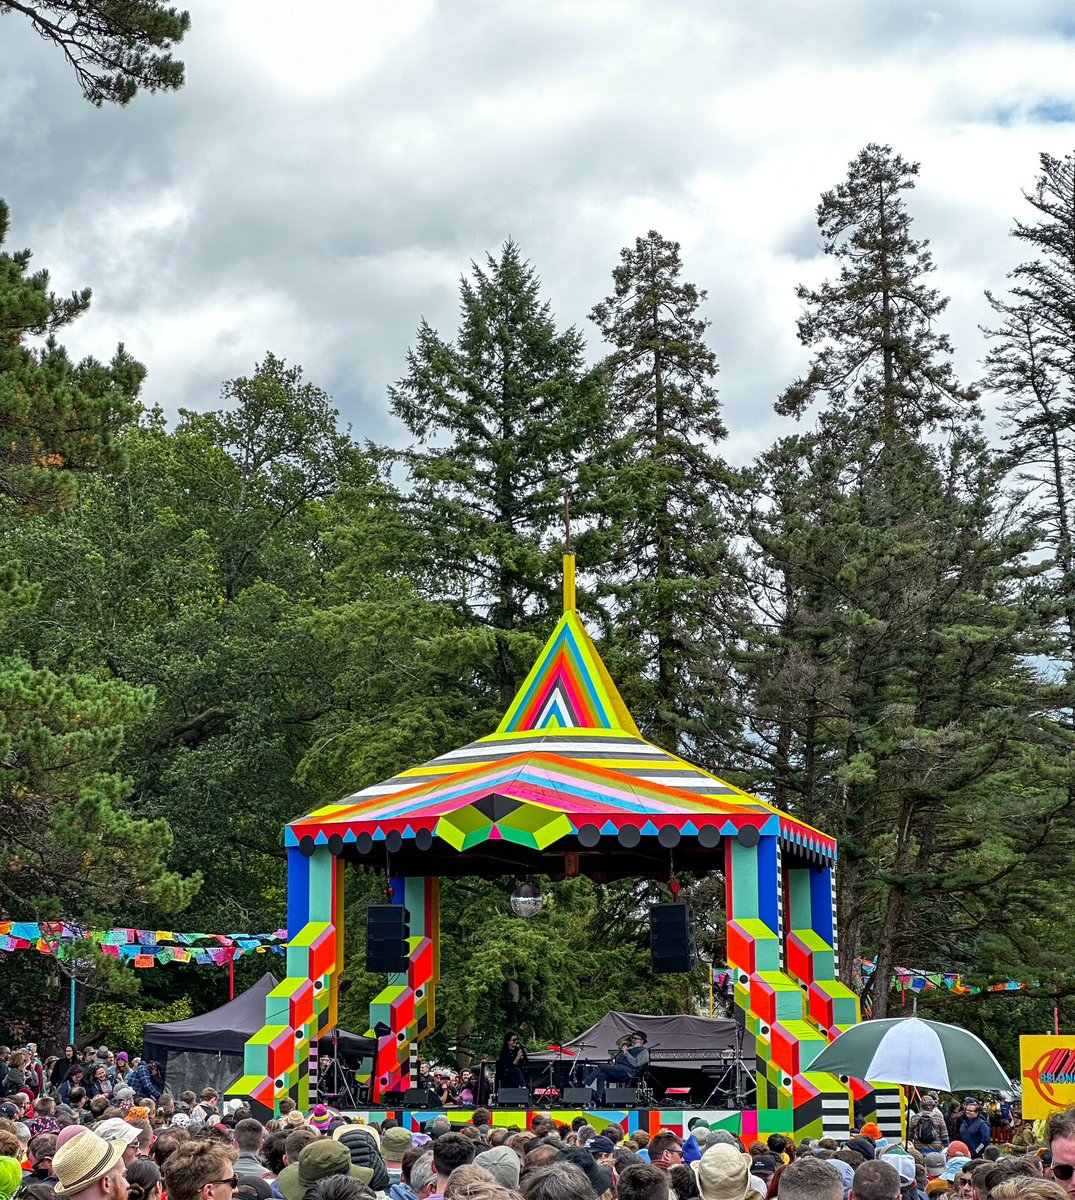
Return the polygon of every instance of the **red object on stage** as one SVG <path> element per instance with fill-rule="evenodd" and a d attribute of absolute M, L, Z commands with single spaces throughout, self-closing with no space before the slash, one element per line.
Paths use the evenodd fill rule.
<path fill-rule="evenodd" d="M 571 1057 L 577 1056 L 577 1052 L 569 1048 L 551 1044 L 547 1045 L 548 1050 Z"/>

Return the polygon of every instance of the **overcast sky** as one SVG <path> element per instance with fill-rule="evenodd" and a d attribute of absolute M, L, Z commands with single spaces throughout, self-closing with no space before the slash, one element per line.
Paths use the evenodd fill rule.
<path fill-rule="evenodd" d="M 814 211 L 821 192 L 843 179 L 849 161 L 869 141 L 886 142 L 923 167 L 911 204 L 917 234 L 931 239 L 962 379 L 979 374 L 984 287 L 1000 289 L 1021 251 L 1008 234 L 1043 150 L 1061 156 L 1075 149 L 1075 13 L 1069 0 L 751 0 L 391 0 L 192 0 L 192 30 L 180 48 L 188 81 L 179 94 L 137 97 L 128 110 L 96 110 L 84 102 L 57 49 L 37 39 L 20 15 L 0 15 L 0 193 L 13 209 L 8 249 L 30 246 L 60 291 L 92 285 L 94 306 L 63 338 L 74 353 L 107 357 L 119 339 L 150 368 L 143 398 L 166 409 L 216 407 L 222 381 L 246 373 L 271 349 L 329 392 L 358 435 L 401 441 L 385 400 L 422 315 L 448 337 L 456 331 L 459 275 L 511 236 L 537 269 L 559 322 L 582 327 L 594 358 L 601 350 L 586 313 L 607 291 L 620 248 L 651 228 L 682 242 L 686 276 L 705 289 L 733 462 L 749 458 L 785 425 L 772 414 L 773 399 L 807 362 L 795 335 L 796 283 L 819 281 L 831 267 L 819 253 Z"/>

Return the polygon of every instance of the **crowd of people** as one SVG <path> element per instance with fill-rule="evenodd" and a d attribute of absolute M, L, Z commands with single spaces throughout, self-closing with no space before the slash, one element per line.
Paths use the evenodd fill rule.
<path fill-rule="evenodd" d="M 0 1200 L 52 1200 L 61 1195 L 86 1200 L 756 1200 L 922 1200 L 947 1193 L 955 1200 L 1062 1199 L 1075 1196 L 1075 1109 L 1054 1115 L 1043 1129 L 1023 1124 L 1008 1145 L 999 1146 L 990 1136 L 994 1127 L 975 1096 L 941 1106 L 935 1096 L 924 1095 L 909 1120 L 907 1142 L 889 1141 L 875 1124 L 865 1123 L 849 1139 L 794 1140 L 778 1133 L 746 1145 L 733 1134 L 694 1116 L 684 1138 L 668 1128 L 651 1135 L 580 1115 L 568 1125 L 538 1113 L 527 1128 L 495 1124 L 489 1109 L 433 1117 L 416 1133 L 389 1117 L 378 1123 L 357 1120 L 321 1103 L 304 1114 L 287 1098 L 280 1103 L 280 1116 L 263 1124 L 238 1100 L 223 1101 L 213 1088 L 171 1095 L 158 1065 L 99 1047 L 41 1062 L 32 1049 L 0 1049 Z"/>

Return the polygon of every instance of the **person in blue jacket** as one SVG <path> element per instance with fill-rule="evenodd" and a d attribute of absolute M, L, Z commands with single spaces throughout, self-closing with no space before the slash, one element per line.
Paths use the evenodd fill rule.
<path fill-rule="evenodd" d="M 981 1106 L 975 1097 L 967 1097 L 964 1103 L 962 1119 L 959 1126 L 957 1140 L 964 1142 L 969 1149 L 972 1158 L 979 1158 L 991 1139 L 991 1124 L 982 1116 Z"/>

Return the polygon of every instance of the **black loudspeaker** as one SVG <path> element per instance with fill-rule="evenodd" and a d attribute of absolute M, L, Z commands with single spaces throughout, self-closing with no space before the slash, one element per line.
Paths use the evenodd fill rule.
<path fill-rule="evenodd" d="M 496 1106 L 513 1105 L 520 1105 L 525 1106 L 529 1104 L 530 1096 L 527 1088 L 511 1087 L 501 1087 L 496 1095 Z"/>
<path fill-rule="evenodd" d="M 410 1088 L 403 1095 L 403 1103 L 406 1108 L 425 1108 L 433 1106 L 433 1099 L 429 1090 L 425 1088 Z"/>
<path fill-rule="evenodd" d="M 694 969 L 697 964 L 697 954 L 695 942 L 695 921 L 692 906 L 680 903 L 653 904 L 650 908 L 650 942 L 653 969 L 657 973 L 686 973 Z"/>
<path fill-rule="evenodd" d="M 637 1089 L 630 1087 L 624 1087 L 608 1085 L 605 1090 L 604 1106 L 620 1107 L 637 1105 L 638 1101 Z"/>
<path fill-rule="evenodd" d="M 405 1093 L 401 1091 L 387 1090 L 381 1093 L 380 1103 L 383 1108 L 391 1108 L 404 1103 Z"/>
<path fill-rule="evenodd" d="M 573 1105 L 584 1106 L 593 1102 L 595 1098 L 595 1094 L 591 1088 L 583 1087 L 564 1087 L 561 1098 L 563 1105 L 575 1106 Z"/>
<path fill-rule="evenodd" d="M 406 969 L 408 960 L 409 915 L 403 905 L 370 905 L 367 910 L 366 968 L 371 972 L 397 973 Z"/>

